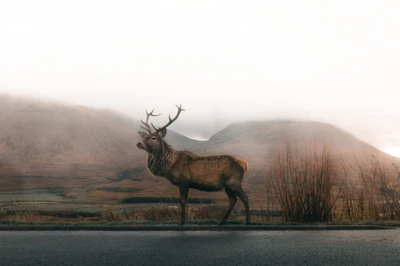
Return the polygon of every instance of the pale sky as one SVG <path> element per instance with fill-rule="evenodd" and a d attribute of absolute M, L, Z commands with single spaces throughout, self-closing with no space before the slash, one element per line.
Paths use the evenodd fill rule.
<path fill-rule="evenodd" d="M 186 135 L 207 138 L 216 131 L 236 120 L 279 118 L 311 119 L 334 124 L 379 148 L 400 156 L 400 15 L 400 1 L 350 1 L 228 1 L 222 0 L 142 1 L 15 1 L 0 2 L 0 91 L 57 100 L 90 106 L 115 109 L 137 118 L 144 115 L 145 108 L 165 113 L 174 114 L 176 103 L 182 103 L 186 111 L 172 128 Z"/>

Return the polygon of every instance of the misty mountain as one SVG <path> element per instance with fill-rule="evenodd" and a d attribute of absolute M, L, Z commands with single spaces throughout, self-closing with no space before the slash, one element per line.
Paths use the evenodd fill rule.
<path fill-rule="evenodd" d="M 208 150 L 215 151 L 219 149 L 245 154 L 249 154 L 263 150 L 271 152 L 282 148 L 286 142 L 290 142 L 293 146 L 298 148 L 315 143 L 318 145 L 326 145 L 332 148 L 334 153 L 345 152 L 354 155 L 358 155 L 361 153 L 372 153 L 386 157 L 388 156 L 368 143 L 361 141 L 351 134 L 330 124 L 315 121 L 299 120 L 271 120 L 269 121 L 253 121 L 237 123 L 233 123 L 211 137 L 205 144 Z"/>
<path fill-rule="evenodd" d="M 114 111 L 50 102 L 18 98 L 0 95 L 0 190 L 8 190 L 32 188 L 75 187 L 86 187 L 93 192 L 88 196 L 92 200 L 103 200 L 111 195 L 105 192 L 117 188 L 125 187 L 115 191 L 138 191 L 130 193 L 112 194 L 113 199 L 135 195 L 176 196 L 177 190 L 163 178 L 151 176 L 145 168 L 147 154 L 135 147 L 139 139 L 140 121 Z M 191 139 L 169 129 L 165 140 L 175 149 L 183 149 L 202 154 L 216 154 L 227 153 L 245 159 L 249 164 L 249 170 L 244 181 L 244 186 L 254 194 L 262 192 L 262 184 L 265 184 L 265 175 L 277 151 L 288 141 L 301 152 L 303 147 L 313 142 L 329 145 L 334 157 L 349 160 L 354 156 L 362 156 L 366 154 L 374 154 L 380 159 L 399 164 L 400 159 L 388 155 L 348 133 L 332 125 L 313 121 L 283 120 L 273 120 L 269 121 L 250 121 L 231 124 L 215 134 L 207 141 L 199 141 Z M 226 197 L 221 193 L 210 197 Z M 193 191 L 194 196 L 204 193 Z"/>

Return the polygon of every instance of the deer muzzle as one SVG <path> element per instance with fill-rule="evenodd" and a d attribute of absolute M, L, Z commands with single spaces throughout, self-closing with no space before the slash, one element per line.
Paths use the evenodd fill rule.
<path fill-rule="evenodd" d="M 145 149 L 144 144 L 143 145 L 142 141 L 139 142 L 135 145 L 140 149 Z"/>

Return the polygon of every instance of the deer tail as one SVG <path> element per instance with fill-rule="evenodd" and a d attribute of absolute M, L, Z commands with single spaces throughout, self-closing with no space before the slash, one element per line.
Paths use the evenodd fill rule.
<path fill-rule="evenodd" d="M 238 164 L 243 168 L 243 169 L 245 173 L 248 169 L 248 163 L 245 161 L 241 159 L 237 158 L 235 159 Z"/>

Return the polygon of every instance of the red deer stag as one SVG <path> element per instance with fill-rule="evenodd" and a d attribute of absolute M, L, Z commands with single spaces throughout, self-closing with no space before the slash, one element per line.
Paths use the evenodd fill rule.
<path fill-rule="evenodd" d="M 199 155 L 186 151 L 175 150 L 163 140 L 167 132 L 167 127 L 171 125 L 179 116 L 183 110 L 181 104 L 178 108 L 177 115 L 172 120 L 169 115 L 169 122 L 164 126 L 157 128 L 151 123 L 155 131 L 153 133 L 149 123 L 149 117 L 158 115 L 153 114 L 154 110 L 150 112 L 146 111 L 147 117 L 145 122 L 141 120 L 145 127 L 140 126 L 149 133 L 138 132 L 142 139 L 137 145 L 138 148 L 144 150 L 148 153 L 147 168 L 153 175 L 167 178 L 172 184 L 179 187 L 181 208 L 181 212 L 180 225 L 184 225 L 186 221 L 186 205 L 189 189 L 194 188 L 203 191 L 219 191 L 224 189 L 228 196 L 230 203 L 226 213 L 222 219 L 220 225 L 224 224 L 229 216 L 237 201 L 238 196 L 244 204 L 246 216 L 246 224 L 250 224 L 250 217 L 248 197 L 243 190 L 242 185 L 243 176 L 248 167 L 247 162 L 229 155 L 211 155 L 205 156 Z"/>

